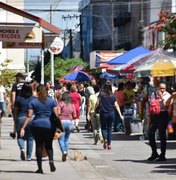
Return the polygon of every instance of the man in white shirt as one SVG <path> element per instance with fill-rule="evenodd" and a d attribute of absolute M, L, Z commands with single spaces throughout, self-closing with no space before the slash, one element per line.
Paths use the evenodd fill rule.
<path fill-rule="evenodd" d="M 158 90 L 154 93 L 152 93 L 151 98 L 151 100 L 155 98 L 155 95 L 158 99 L 159 97 L 160 109 L 160 113 L 158 114 L 152 114 L 150 115 L 149 132 L 149 142 L 152 150 L 152 154 L 148 159 L 148 161 L 154 161 L 152 160 L 162 161 L 166 161 L 165 155 L 166 151 L 166 131 L 169 120 L 168 113 L 167 109 L 166 102 L 169 98 L 171 96 L 166 90 L 166 85 L 164 82 L 160 82 L 158 88 Z M 161 145 L 161 153 L 160 156 L 157 152 L 156 142 L 155 138 L 155 134 L 157 129 L 159 130 L 159 134 Z"/>

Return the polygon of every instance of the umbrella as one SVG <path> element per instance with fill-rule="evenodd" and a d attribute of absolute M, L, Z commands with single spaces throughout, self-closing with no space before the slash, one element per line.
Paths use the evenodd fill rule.
<path fill-rule="evenodd" d="M 136 48 L 135 48 L 121 55 L 110 60 L 110 61 L 107 63 L 112 65 L 115 64 L 125 64 L 127 63 L 134 58 L 138 57 L 137 56 L 149 53 L 151 53 L 151 51 L 141 46 Z"/>
<path fill-rule="evenodd" d="M 173 76 L 175 75 L 176 65 L 176 58 L 163 54 L 162 55 L 158 55 L 153 57 L 149 59 L 143 64 L 136 68 L 136 70 L 134 72 L 136 77 L 146 77 L 150 76 L 155 77 L 160 77 Z"/>
<path fill-rule="evenodd" d="M 65 80 L 79 81 L 79 82 L 83 81 L 87 81 L 91 80 L 91 77 L 86 73 L 82 71 L 75 71 L 77 72 L 73 72 L 65 76 L 64 77 Z"/>
<path fill-rule="evenodd" d="M 100 78 L 111 79 L 115 79 L 116 77 L 117 76 L 109 73 L 104 72 L 106 73 L 101 74 L 100 77 Z"/>

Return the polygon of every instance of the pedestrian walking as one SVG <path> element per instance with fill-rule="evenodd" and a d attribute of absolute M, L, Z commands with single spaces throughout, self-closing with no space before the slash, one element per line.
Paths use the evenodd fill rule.
<path fill-rule="evenodd" d="M 22 87 L 25 81 L 25 78 L 23 74 L 19 72 L 20 73 L 18 73 L 13 77 L 16 77 L 16 82 L 12 85 L 11 96 L 11 104 L 12 114 L 14 117 L 14 104 L 17 96 L 21 95 L 21 93 Z M 11 137 L 14 138 L 16 137 L 16 126 L 14 118 L 13 117 L 14 123 L 13 130 L 10 134 Z"/>
<path fill-rule="evenodd" d="M 62 161 L 66 161 L 66 160 L 68 153 L 68 146 L 70 134 L 73 128 L 73 120 L 78 117 L 77 116 L 75 107 L 71 100 L 70 92 L 64 92 L 62 95 L 61 101 L 58 104 L 58 113 L 62 123 L 65 131 L 63 132 L 61 136 L 58 140 L 62 154 Z"/>
<path fill-rule="evenodd" d="M 123 117 L 120 110 L 119 106 L 115 97 L 113 93 L 112 92 L 112 87 L 110 82 L 106 82 L 103 87 L 102 91 L 101 91 L 99 100 L 98 101 L 96 107 L 99 103 L 100 105 L 100 116 L 101 128 L 104 141 L 103 148 L 106 149 L 111 150 L 111 141 L 112 129 L 112 125 L 114 117 L 114 108 L 116 109 L 119 114 L 120 118 L 123 119 Z"/>
<path fill-rule="evenodd" d="M 26 160 L 30 161 L 31 159 L 33 147 L 33 138 L 31 130 L 31 122 L 34 116 L 31 116 L 30 120 L 25 129 L 25 133 L 23 137 L 20 136 L 21 126 L 22 128 L 25 119 L 28 108 L 28 105 L 31 100 L 35 98 L 36 97 L 32 96 L 33 92 L 32 91 L 32 86 L 28 83 L 24 83 L 22 87 L 21 95 L 16 98 L 14 106 L 14 118 L 16 126 L 17 134 L 17 142 L 20 149 L 20 154 L 21 160 L 25 160 L 25 154 L 26 154 L 26 159 Z M 25 147 L 25 141 L 26 143 L 26 148 Z M 26 150 L 26 152 L 27 153 L 25 153 L 25 148 Z"/>
<path fill-rule="evenodd" d="M 77 117 L 76 115 L 75 122 L 75 127 L 78 133 L 80 131 L 79 127 L 78 124 L 79 126 L 80 114 L 81 99 L 81 95 L 77 92 L 77 87 L 73 85 L 72 85 L 70 89 L 70 93 L 72 102 L 74 104 L 76 111 Z"/>
<path fill-rule="evenodd" d="M 58 117 L 57 106 L 57 104 L 55 100 L 48 96 L 48 94 L 45 86 L 40 84 L 37 88 L 37 98 L 33 99 L 29 102 L 27 115 L 25 119 L 25 121 L 21 129 L 20 135 L 23 137 L 25 133 L 25 129 L 30 119 L 34 112 L 35 116 L 31 124 L 32 134 L 34 138 L 36 145 L 36 151 L 38 170 L 35 172 L 43 174 L 42 163 L 42 155 L 43 145 L 46 149 L 46 151 L 49 158 L 50 171 L 53 172 L 56 170 L 53 159 L 53 148 L 52 144 L 54 135 L 56 130 L 55 124 L 54 123 L 50 117 L 53 111 Z"/>
<path fill-rule="evenodd" d="M 90 95 L 88 102 L 88 109 L 87 118 L 90 122 L 91 121 L 92 126 L 93 130 L 94 144 L 95 145 L 97 145 L 99 138 L 102 142 L 103 137 L 102 139 L 101 126 L 100 119 L 100 115 L 98 111 L 96 113 L 95 109 L 96 111 L 96 105 L 99 95 L 99 86 L 95 86 L 94 89 L 94 93 Z"/>
<path fill-rule="evenodd" d="M 166 161 L 165 155 L 166 153 L 166 130 L 169 120 L 166 102 L 170 97 L 171 96 L 166 90 L 166 83 L 164 82 L 160 82 L 158 87 L 157 91 L 152 93 L 151 97 L 151 101 L 155 99 L 156 101 L 158 98 L 159 104 L 159 113 L 153 114 L 150 111 L 150 119 L 148 133 L 150 146 L 151 146 L 152 153 L 150 157 L 149 156 L 148 161 L 152 161 L 156 159 L 158 161 Z M 157 151 L 157 149 L 155 135 L 157 128 L 159 132 L 159 133 L 161 148 L 161 154 L 159 155 Z M 155 109 L 157 108 L 156 106 Z"/>

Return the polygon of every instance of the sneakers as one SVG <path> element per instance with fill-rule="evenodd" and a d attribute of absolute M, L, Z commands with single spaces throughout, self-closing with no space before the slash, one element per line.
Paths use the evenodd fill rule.
<path fill-rule="evenodd" d="M 62 153 L 62 160 L 63 162 L 66 161 L 67 155 L 65 152 L 63 155 Z"/>
<path fill-rule="evenodd" d="M 166 160 L 165 156 L 159 156 L 156 160 L 157 162 L 166 161 Z"/>
<path fill-rule="evenodd" d="M 151 161 L 153 161 L 158 158 L 159 158 L 159 155 L 157 154 L 153 154 L 146 160 Z"/>
<path fill-rule="evenodd" d="M 23 149 L 21 151 L 20 157 L 22 158 L 20 159 L 24 161 L 25 159 L 25 153 Z"/>

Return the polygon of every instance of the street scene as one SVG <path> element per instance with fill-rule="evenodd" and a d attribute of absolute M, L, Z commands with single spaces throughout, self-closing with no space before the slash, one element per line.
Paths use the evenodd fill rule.
<path fill-rule="evenodd" d="M 54 143 L 54 156 L 56 168 L 56 172 L 52 173 L 48 171 L 48 160 L 44 158 L 44 167 L 45 175 L 38 175 L 33 172 L 36 170 L 35 152 L 33 150 L 32 161 L 21 161 L 16 139 L 12 139 L 9 135 L 10 131 L 12 128 L 12 118 L 4 118 L 3 121 L 1 140 L 1 146 L 0 175 L 0 179 L 4 180 L 23 179 L 41 179 L 54 179 L 56 178 L 72 180 L 72 179 L 89 180 L 93 179 L 97 180 L 102 179 L 109 180 L 113 179 L 116 180 L 139 179 L 157 179 L 170 180 L 175 178 L 175 164 L 176 160 L 175 155 L 176 152 L 175 147 L 175 140 L 169 140 L 168 143 L 167 158 L 168 158 L 167 162 L 149 162 L 146 160 L 151 151 L 147 140 L 141 141 L 138 136 L 128 136 L 121 133 L 113 133 L 112 144 L 113 148 L 111 152 L 103 149 L 103 145 L 99 142 L 98 145 L 93 145 L 92 133 L 88 133 L 84 129 L 85 120 L 81 120 L 81 126 L 80 133 L 72 133 L 70 139 L 70 147 L 68 161 L 64 162 L 61 161 L 61 155 L 57 140 Z M 82 155 L 80 160 L 74 160 L 74 151 L 80 151 L 81 155 Z M 82 160 L 85 155 L 88 160 Z"/>
<path fill-rule="evenodd" d="M 101 0 L 12 0 L 1 0 L 0 5 L 0 120 L 0 179 L 4 180 L 37 179 L 94 180 L 146 180 L 150 179 L 157 180 L 173 180 L 176 176 L 176 44 L 176 0 Z"/>

